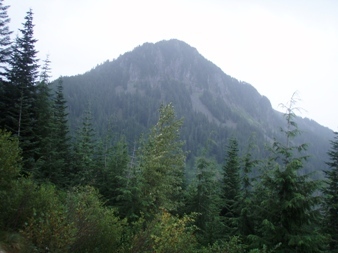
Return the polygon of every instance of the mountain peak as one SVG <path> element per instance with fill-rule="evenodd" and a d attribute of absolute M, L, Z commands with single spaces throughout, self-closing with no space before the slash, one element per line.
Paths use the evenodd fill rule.
<path fill-rule="evenodd" d="M 108 119 L 113 116 L 120 125 L 119 131 L 127 135 L 130 140 L 134 141 L 144 129 L 148 128 L 156 119 L 156 112 L 161 103 L 172 103 L 179 116 L 183 116 L 188 121 L 186 133 L 191 140 L 198 139 L 201 145 L 205 144 L 209 138 L 211 133 L 215 133 L 219 141 L 218 145 L 224 145 L 229 134 L 236 133 L 240 141 L 246 144 L 252 133 L 256 133 L 256 137 L 262 143 L 267 140 L 272 140 L 278 132 L 279 127 L 284 123 L 280 113 L 272 109 L 269 99 L 260 94 L 252 85 L 238 80 L 226 74 L 217 66 L 205 58 L 193 47 L 182 41 L 175 39 L 160 41 L 156 43 L 145 43 L 122 55 L 115 60 L 101 64 L 87 73 L 73 77 L 64 78 L 64 90 L 71 109 L 70 114 L 80 116 L 85 104 L 83 100 L 90 103 L 99 116 L 95 119 L 100 129 L 104 129 Z M 75 127 L 78 118 L 73 116 L 71 124 Z M 186 140 L 188 148 L 196 148 L 190 146 L 193 141 Z M 307 127 L 306 131 L 312 132 L 314 136 L 318 134 Z M 75 103 L 80 96 L 83 102 Z M 224 154 L 219 154 L 219 158 Z"/>
<path fill-rule="evenodd" d="M 177 39 L 168 39 L 170 40 L 165 40 L 159 41 L 155 43 L 151 43 L 147 42 L 136 48 L 143 47 L 147 47 L 152 48 L 150 47 L 158 48 L 161 50 L 170 50 L 179 52 L 183 52 L 188 53 L 186 52 L 194 53 L 198 53 L 197 49 L 191 46 L 185 42 Z"/>

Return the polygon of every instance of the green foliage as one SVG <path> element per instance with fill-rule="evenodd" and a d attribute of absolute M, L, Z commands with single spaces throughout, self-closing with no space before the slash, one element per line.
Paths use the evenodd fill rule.
<path fill-rule="evenodd" d="M 96 175 L 97 175 L 95 157 L 96 147 L 95 138 L 95 133 L 92 124 L 92 115 L 90 110 L 88 109 L 83 116 L 82 122 L 82 126 L 78 130 L 75 138 L 74 149 L 74 181 L 75 185 L 85 185 L 89 184 L 91 185 L 95 185 Z"/>
<path fill-rule="evenodd" d="M 76 229 L 76 237 L 74 243 L 71 245 L 70 252 L 78 253 L 93 252 L 118 252 L 124 244 L 124 237 L 126 226 L 126 220 L 120 220 L 113 209 L 104 206 L 98 191 L 94 188 L 87 186 L 76 188 L 67 194 L 66 203 L 68 211 L 68 218 L 73 222 Z"/>
<path fill-rule="evenodd" d="M 234 236 L 239 234 L 238 227 L 239 229 L 239 218 L 241 210 L 240 202 L 241 194 L 240 189 L 241 191 L 240 168 L 240 159 L 238 153 L 238 141 L 234 138 L 229 139 L 229 144 L 227 148 L 227 154 L 223 168 L 223 188 L 222 197 L 223 203 L 222 207 L 221 214 L 224 218 L 225 232 L 229 237 Z"/>
<path fill-rule="evenodd" d="M 252 213 L 253 208 L 254 210 L 253 203 L 252 193 L 253 183 L 254 183 L 252 170 L 259 164 L 259 160 L 253 159 L 252 152 L 254 145 L 252 138 L 248 145 L 246 152 L 241 160 L 242 171 L 241 176 L 241 192 L 240 196 L 239 203 L 240 214 L 238 220 L 238 230 L 244 244 L 248 244 L 247 236 L 255 233 L 254 219 Z"/>
<path fill-rule="evenodd" d="M 19 147 L 19 143 L 17 138 L 10 136 L 12 135 L 8 132 L 0 129 L 0 189 L 1 191 L 5 190 L 10 189 L 12 181 L 18 177 L 21 167 L 21 151 Z"/>
<path fill-rule="evenodd" d="M 141 194 L 140 198 L 144 201 L 144 210 L 145 214 L 155 214 L 160 207 L 170 211 L 174 211 L 182 204 L 179 196 L 182 191 L 182 187 L 185 162 L 185 155 L 182 149 L 183 142 L 179 140 L 179 131 L 182 124 L 182 120 L 176 120 L 173 106 L 171 104 L 164 106 L 163 104 L 160 108 L 160 116 L 156 125 L 152 128 L 147 141 L 143 145 L 138 156 L 141 176 Z"/>
<path fill-rule="evenodd" d="M 327 163 L 329 169 L 325 171 L 325 175 L 327 180 L 325 181 L 326 185 L 323 189 L 324 199 L 323 207 L 324 215 L 324 222 L 323 226 L 324 230 L 329 236 L 329 248 L 330 252 L 338 252 L 338 134 L 336 131 L 334 138 L 331 142 L 331 148 L 328 153 L 330 159 Z"/>
<path fill-rule="evenodd" d="M 1 0 L 0 3 L 0 28 L 1 32 L 0 43 L 0 70 L 1 68 L 0 75 L 1 79 L 6 76 L 6 69 L 12 50 L 11 51 L 11 46 L 12 42 L 10 36 L 13 32 L 9 30 L 9 26 L 10 20 L 7 14 L 7 9 L 8 11 L 9 6 L 5 6 L 3 3 L 3 0 Z"/>
<path fill-rule="evenodd" d="M 19 233 L 6 232 L 0 231 L 0 252 L 11 253 L 30 253 L 27 242 Z"/>
<path fill-rule="evenodd" d="M 52 163 L 50 169 L 52 170 L 59 171 L 61 175 L 59 175 L 58 181 L 54 183 L 60 186 L 65 186 L 70 185 L 69 179 L 70 180 L 69 176 L 71 173 L 71 148 L 69 132 L 68 123 L 68 110 L 67 103 L 64 97 L 63 90 L 63 83 L 62 78 L 59 78 L 54 97 L 53 102 L 52 110 L 53 114 L 52 121 L 52 129 L 50 129 L 52 136 L 51 140 L 53 145 L 51 151 L 52 158 L 51 161 Z"/>
<path fill-rule="evenodd" d="M 269 250 L 279 245 L 275 252 L 320 252 L 324 242 L 324 237 L 319 233 L 318 228 L 320 217 L 318 206 L 320 203 L 320 198 L 316 193 L 319 189 L 319 182 L 310 180 L 310 175 L 300 175 L 300 171 L 303 167 L 303 163 L 306 158 L 305 155 L 295 156 L 294 151 L 300 152 L 304 150 L 305 145 L 296 146 L 292 145 L 293 138 L 300 134 L 294 119 L 294 99 L 290 104 L 285 115 L 287 122 L 287 128 L 282 130 L 285 135 L 285 143 L 274 142 L 272 146 L 272 156 L 265 166 L 265 170 L 255 191 L 256 197 L 256 204 L 257 234 L 250 236 L 259 248 L 265 244 Z"/>
<path fill-rule="evenodd" d="M 0 209 L 0 231 L 3 230 L 11 229 L 13 224 L 10 217 L 15 213 L 17 207 L 15 203 L 16 199 L 12 196 L 16 194 L 17 189 L 17 185 L 16 181 L 19 176 L 19 174 L 21 167 L 21 151 L 19 147 L 19 143 L 17 138 L 10 136 L 12 135 L 8 132 L 0 129 L 0 198 L 1 202 Z"/>
<path fill-rule="evenodd" d="M 184 210 L 188 213 L 198 213 L 195 224 L 198 227 L 197 236 L 199 242 L 204 245 L 213 244 L 218 239 L 222 237 L 223 225 L 219 216 L 221 208 L 221 197 L 220 199 L 221 192 L 220 185 L 216 176 L 216 164 L 205 157 L 201 156 L 196 159 L 196 171 L 197 169 L 196 177 L 190 184 L 186 192 L 186 206 Z"/>
<path fill-rule="evenodd" d="M 147 223 L 146 228 L 141 230 L 140 232 L 135 235 L 132 241 L 130 252 L 151 252 L 164 253 L 168 252 L 173 253 L 191 253 L 196 252 L 198 245 L 194 233 L 197 229 L 192 225 L 194 222 L 194 216 L 184 216 L 181 218 L 174 216 L 164 210 L 163 210 L 157 214 L 152 221 Z"/>
<path fill-rule="evenodd" d="M 34 128 L 35 127 L 36 113 L 34 105 L 36 101 L 36 83 L 38 72 L 38 59 L 36 58 L 37 52 L 35 49 L 35 44 L 37 41 L 33 36 L 33 14 L 31 10 L 27 12 L 23 29 L 20 29 L 21 36 L 16 38 L 15 44 L 13 48 L 13 53 L 9 62 L 10 67 L 8 73 L 8 78 L 9 82 L 5 87 L 5 95 L 7 98 L 5 109 L 6 118 L 5 123 L 6 128 L 16 134 L 19 138 L 21 147 L 23 151 L 23 155 L 24 169 L 28 172 L 32 172 L 35 160 L 36 144 Z"/>
<path fill-rule="evenodd" d="M 54 186 L 47 184 L 39 186 L 36 190 L 36 197 L 38 202 L 34 207 L 32 216 L 25 222 L 25 226 L 21 231 L 22 236 L 30 243 L 31 252 L 44 252 L 48 251 L 57 253 L 66 252 L 70 249 L 70 247 L 76 238 L 76 229 L 73 222 L 70 222 L 67 218 L 67 211 L 65 206 L 62 202 Z"/>
<path fill-rule="evenodd" d="M 246 252 L 245 247 L 238 236 L 232 236 L 234 237 L 230 237 L 228 241 L 218 241 L 212 245 L 203 249 L 201 252 L 204 253 L 242 253 Z M 260 251 L 256 252 L 258 253 Z"/>
<path fill-rule="evenodd" d="M 105 143 L 101 143 L 101 151 L 102 153 L 100 157 L 102 164 L 97 168 L 99 171 L 96 185 L 100 192 L 107 201 L 107 205 L 109 205 L 117 207 L 121 207 L 121 204 L 118 198 L 121 194 L 121 189 L 125 188 L 127 183 L 128 171 L 129 160 L 128 149 L 126 141 L 124 137 L 122 137 L 117 143 L 112 146 L 110 138 L 106 139 Z"/>

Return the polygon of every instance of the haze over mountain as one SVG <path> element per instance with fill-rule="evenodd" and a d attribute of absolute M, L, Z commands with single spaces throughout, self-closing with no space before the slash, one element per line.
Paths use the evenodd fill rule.
<path fill-rule="evenodd" d="M 131 146 L 150 126 L 156 122 L 157 111 L 161 103 L 173 103 L 178 116 L 184 118 L 184 124 L 182 130 L 182 138 L 186 143 L 186 150 L 190 152 L 188 158 L 197 155 L 204 147 L 208 146 L 209 151 L 218 161 L 222 161 L 224 154 L 224 148 L 230 136 L 235 136 L 238 140 L 243 151 L 254 134 L 257 145 L 255 152 L 257 156 L 264 156 L 264 145 L 272 140 L 280 137 L 280 129 L 285 123 L 281 113 L 273 109 L 268 98 L 259 94 L 253 86 L 247 83 L 239 81 L 225 73 L 218 67 L 198 53 L 196 49 L 181 41 L 173 39 L 156 43 L 146 43 L 112 61 L 107 61 L 82 75 L 64 77 L 64 93 L 69 105 L 71 129 L 75 130 L 85 110 L 89 109 L 92 113 L 94 125 L 99 134 L 105 134 L 111 126 L 115 134 L 125 134 Z M 311 157 L 308 170 L 322 170 L 327 157 L 326 153 L 329 147 L 329 141 L 333 135 L 331 130 L 318 124 L 312 120 L 297 117 L 298 126 L 303 133 L 297 141 L 309 143 L 309 153 Z"/>

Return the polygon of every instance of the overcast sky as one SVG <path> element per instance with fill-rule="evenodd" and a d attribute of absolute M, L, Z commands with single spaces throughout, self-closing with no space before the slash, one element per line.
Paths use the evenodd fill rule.
<path fill-rule="evenodd" d="M 112 60 L 146 42 L 155 42 L 174 38 L 184 41 L 199 51 L 203 56 L 217 65 L 227 74 L 235 78 L 252 84 L 260 94 L 267 96 L 276 110 L 279 104 L 288 102 L 293 93 L 297 91 L 301 100 L 297 105 L 305 110 L 299 116 L 310 118 L 338 132 L 338 0 L 197 0 L 172 0 L 168 1 L 152 0 L 4 0 L 4 4 L 12 6 L 8 10 L 14 37 L 19 34 L 17 29 L 22 27 L 27 11 L 31 8 L 34 14 L 35 36 L 38 41 L 36 45 L 41 60 L 50 57 L 53 79 L 62 76 L 81 74 L 107 60 Z"/>

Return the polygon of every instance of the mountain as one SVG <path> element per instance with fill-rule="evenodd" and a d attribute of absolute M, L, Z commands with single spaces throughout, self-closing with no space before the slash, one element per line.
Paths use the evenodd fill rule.
<path fill-rule="evenodd" d="M 253 86 L 245 82 L 241 82 L 226 74 L 217 66 L 203 57 L 196 49 L 181 41 L 175 39 L 156 43 L 145 43 L 111 61 L 107 61 L 97 66 L 84 74 L 63 78 L 65 97 L 68 101 L 71 129 L 76 129 L 83 113 L 89 107 L 92 113 L 95 127 L 99 135 L 103 135 L 111 127 L 116 135 L 124 134 L 132 147 L 142 134 L 157 121 L 157 111 L 161 103 L 173 103 L 178 116 L 184 118 L 184 124 L 182 130 L 182 138 L 186 143 L 185 149 L 189 151 L 188 160 L 200 153 L 203 148 L 208 147 L 209 153 L 216 158 L 219 162 L 223 162 L 228 136 L 235 136 L 238 140 L 243 151 L 253 135 L 257 146 L 254 152 L 256 156 L 264 157 L 265 152 L 264 146 L 275 138 L 281 138 L 280 127 L 284 127 L 285 121 L 281 113 L 273 109 L 268 98 L 259 94 Z M 311 120 L 297 117 L 298 126 L 303 133 L 297 141 L 309 144 L 309 153 L 311 157 L 307 169 L 311 171 L 319 171 L 323 169 L 327 160 L 327 151 L 329 147 L 329 142 L 333 137 L 332 131 Z"/>

